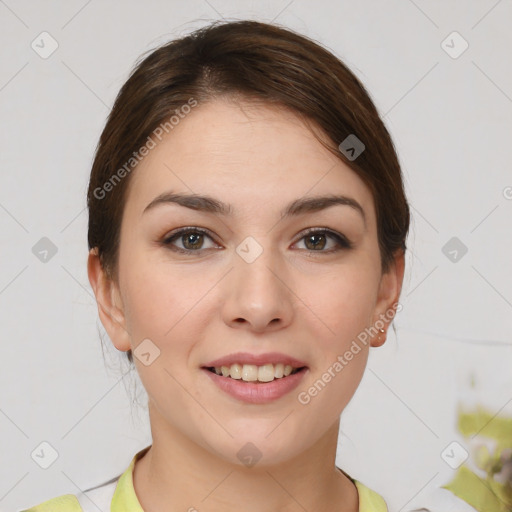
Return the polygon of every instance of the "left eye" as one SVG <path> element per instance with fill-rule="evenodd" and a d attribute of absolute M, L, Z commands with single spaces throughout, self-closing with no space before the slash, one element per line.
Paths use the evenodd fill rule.
<path fill-rule="evenodd" d="M 203 247 L 205 238 L 209 239 L 214 242 L 212 237 L 208 233 L 208 231 L 201 228 L 184 228 L 165 238 L 162 243 L 174 251 L 189 254 L 195 252 L 197 253 L 204 249 L 208 249 L 214 247 Z M 296 244 L 303 240 L 305 241 L 306 249 L 312 252 L 320 252 L 329 253 L 344 249 L 349 249 L 353 246 L 344 236 L 335 232 L 324 229 L 312 229 L 305 233 Z M 328 238 L 334 241 L 334 247 L 324 250 L 327 245 Z M 179 241 L 183 244 L 181 247 L 175 244 L 175 241 Z"/>
<path fill-rule="evenodd" d="M 343 236 L 330 230 L 322 229 L 313 229 L 304 234 L 303 237 L 298 241 L 305 240 L 306 249 L 315 252 L 333 252 L 343 248 L 347 249 L 351 248 L 351 243 Z M 326 240 L 329 239 L 334 240 L 334 248 L 332 247 L 328 250 L 323 250 L 327 244 Z"/>

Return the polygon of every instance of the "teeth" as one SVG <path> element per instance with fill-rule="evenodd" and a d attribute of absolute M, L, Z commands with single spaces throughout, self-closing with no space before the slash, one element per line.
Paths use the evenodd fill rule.
<path fill-rule="evenodd" d="M 231 378 L 248 382 L 270 382 L 274 380 L 288 376 L 293 372 L 295 373 L 298 369 L 294 368 L 290 365 L 286 365 L 279 363 L 275 365 L 271 364 L 267 364 L 260 366 L 248 364 L 241 364 L 235 363 L 229 367 L 227 366 L 215 367 L 214 370 L 216 374 Z"/>

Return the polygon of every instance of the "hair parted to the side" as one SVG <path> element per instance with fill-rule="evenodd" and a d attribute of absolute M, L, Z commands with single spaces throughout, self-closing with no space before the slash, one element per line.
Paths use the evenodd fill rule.
<path fill-rule="evenodd" d="M 194 102 L 199 105 L 221 96 L 256 100 L 286 108 L 298 114 L 311 125 L 321 129 L 321 142 L 356 173 L 370 189 L 375 205 L 382 272 L 387 272 L 397 251 L 405 251 L 410 219 L 410 212 L 404 189 L 402 172 L 392 140 L 369 95 L 357 77 L 333 54 L 309 38 L 274 24 L 243 20 L 226 22 L 218 21 L 159 47 L 138 63 L 119 92 L 98 143 L 91 172 L 87 197 L 89 212 L 88 247 L 97 249 L 103 267 L 110 278 L 117 279 L 117 264 L 121 222 L 132 169 L 136 169 L 135 153 L 146 144 L 152 133 L 171 116 Z M 353 161 L 349 161 L 337 146 L 352 133 L 365 144 L 365 150 Z M 126 353 L 130 364 L 133 360 L 131 350 Z"/>

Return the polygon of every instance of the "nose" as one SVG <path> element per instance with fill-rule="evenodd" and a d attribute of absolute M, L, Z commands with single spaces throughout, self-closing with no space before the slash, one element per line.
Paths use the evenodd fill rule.
<path fill-rule="evenodd" d="M 256 332 L 262 332 L 280 330 L 291 323 L 294 312 L 294 296 L 291 284 L 285 265 L 279 260 L 277 255 L 271 249 L 265 249 L 252 263 L 235 253 L 233 261 L 234 266 L 223 283 L 223 296 L 222 315 L 225 323 L 233 328 L 246 329 Z"/>

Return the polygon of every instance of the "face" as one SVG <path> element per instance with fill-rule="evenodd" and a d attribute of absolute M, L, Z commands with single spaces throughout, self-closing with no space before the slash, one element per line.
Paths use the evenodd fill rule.
<path fill-rule="evenodd" d="M 106 299 L 114 323 L 103 312 L 102 321 L 118 350 L 134 349 L 134 361 L 159 423 L 224 459 L 240 465 L 237 453 L 249 440 L 259 449 L 263 463 L 274 464 L 293 458 L 319 442 L 334 425 L 353 395 L 363 375 L 370 343 L 378 344 L 376 337 L 358 345 L 349 361 L 344 357 L 360 334 L 386 312 L 398 298 L 401 281 L 400 271 L 382 275 L 373 200 L 369 189 L 350 168 L 325 149 L 296 115 L 274 107 L 218 100 L 196 107 L 141 162 L 132 176 L 122 220 L 117 279 Z M 237 368 L 245 375 L 242 379 L 220 376 L 205 368 L 216 360 L 238 353 L 231 362 L 260 364 L 232 368 L 229 360 L 225 365 L 237 376 Z M 225 205 L 225 212 L 213 211 L 197 200 L 188 206 L 169 200 L 168 194 L 207 196 Z M 293 357 L 293 367 L 303 369 L 287 377 L 276 377 L 265 363 L 284 362 Z M 349 204 L 312 202 L 297 208 L 298 202 L 326 196 L 344 196 Z M 255 368 L 262 380 L 274 377 L 271 383 L 252 382 Z"/>

